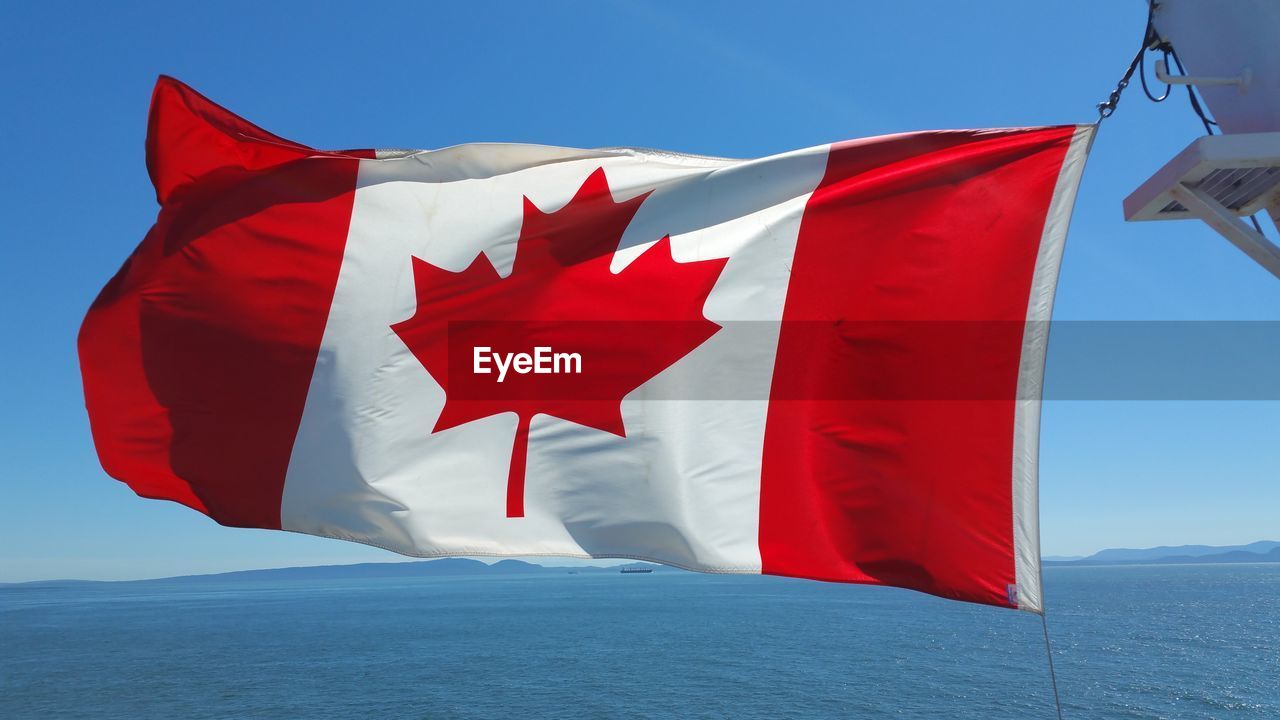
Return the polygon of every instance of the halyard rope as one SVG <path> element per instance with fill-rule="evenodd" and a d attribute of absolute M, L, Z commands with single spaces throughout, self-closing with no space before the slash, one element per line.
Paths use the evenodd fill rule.
<path fill-rule="evenodd" d="M 1040 614 L 1042 621 L 1046 654 L 1051 680 L 1057 720 L 1063 720 L 1063 715 L 1062 706 L 1059 694 L 1055 668 L 1052 653 L 1049 634 L 1047 624 L 1047 612 L 1044 609 Z"/>

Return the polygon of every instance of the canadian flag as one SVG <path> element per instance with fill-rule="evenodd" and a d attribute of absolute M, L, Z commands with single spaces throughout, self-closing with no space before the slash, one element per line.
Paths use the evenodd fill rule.
<path fill-rule="evenodd" d="M 161 208 L 156 224 L 90 308 L 78 339 L 87 407 L 102 466 L 143 497 L 174 500 L 229 526 L 275 528 L 360 542 L 419 557 L 539 555 L 635 558 L 706 572 L 757 573 L 905 587 L 957 599 L 1041 612 L 1037 504 L 1038 421 L 1047 329 L 1068 219 L 1092 135 L 1091 125 L 912 133 L 830 144 L 748 161 L 627 148 L 585 149 L 482 143 L 429 151 L 318 151 L 269 134 L 170 78 L 160 78 L 152 100 L 146 160 Z"/>

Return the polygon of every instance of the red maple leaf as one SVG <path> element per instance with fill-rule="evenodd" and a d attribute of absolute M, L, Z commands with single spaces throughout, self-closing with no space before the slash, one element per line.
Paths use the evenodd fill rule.
<path fill-rule="evenodd" d="M 522 228 L 511 275 L 502 279 L 483 253 L 464 271 L 455 273 L 411 257 L 418 305 L 414 316 L 391 327 L 446 393 L 446 401 L 432 433 L 500 413 L 516 412 L 518 419 L 507 485 L 507 517 L 524 517 L 524 482 L 530 422 L 539 413 L 626 437 L 620 403 L 624 396 L 693 350 L 721 328 L 703 316 L 702 308 L 725 263 L 725 258 L 677 264 L 671 254 L 669 235 L 661 239 L 615 275 L 609 268 L 623 233 L 648 194 L 615 203 L 602 168 L 593 172 L 565 207 L 545 214 L 525 196 Z M 518 353 L 533 354 L 538 347 L 578 357 L 577 372 L 520 372 L 513 359 Z M 495 359 L 508 358 L 508 371 L 500 383 Z M 486 373 L 476 372 L 478 354 L 487 354 Z M 552 363 L 552 370 L 573 368 L 568 358 L 562 367 Z"/>

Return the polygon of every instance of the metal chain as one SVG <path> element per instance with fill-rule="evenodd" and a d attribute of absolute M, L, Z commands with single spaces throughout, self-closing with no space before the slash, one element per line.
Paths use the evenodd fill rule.
<path fill-rule="evenodd" d="M 1138 66 L 1142 56 L 1146 49 L 1145 45 L 1136 56 L 1126 72 L 1106 101 L 1097 104 L 1099 116 L 1099 121 L 1104 120 L 1112 115 L 1118 105 L 1121 95 L 1128 85 L 1135 70 Z"/>
<path fill-rule="evenodd" d="M 1096 105 L 1099 115 L 1099 123 L 1108 118 L 1114 113 L 1119 102 L 1121 95 L 1128 86 L 1135 72 L 1143 61 L 1144 54 L 1153 43 L 1158 40 L 1155 33 L 1152 20 L 1155 6 L 1155 2 L 1148 2 L 1148 15 L 1142 44 L 1129 65 L 1127 70 L 1107 99 L 1107 100 Z M 1145 76 L 1143 82 L 1145 88 Z"/>

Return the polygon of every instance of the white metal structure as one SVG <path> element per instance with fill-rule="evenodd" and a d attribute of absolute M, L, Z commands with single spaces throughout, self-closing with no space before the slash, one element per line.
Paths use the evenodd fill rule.
<path fill-rule="evenodd" d="M 1240 218 L 1270 208 L 1273 219 L 1280 204 L 1280 132 L 1208 136 L 1197 139 L 1124 200 L 1125 218 L 1130 221 L 1199 218 L 1211 226 L 1265 268 L 1280 278 L 1280 249 Z"/>
<path fill-rule="evenodd" d="M 1190 75 L 1169 77 L 1163 63 L 1156 63 L 1159 80 L 1196 86 L 1224 135 L 1198 138 L 1123 201 L 1127 221 L 1196 218 L 1203 220 L 1273 274 L 1280 278 L 1280 248 L 1239 218 L 1266 209 L 1280 228 L 1280 41 L 1280 3 L 1275 0 L 1234 0 L 1225 3 L 1206 0 L 1159 0 L 1152 17 L 1159 36 L 1172 44 Z"/>

